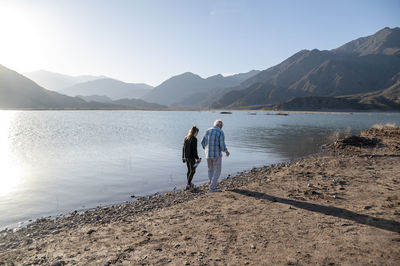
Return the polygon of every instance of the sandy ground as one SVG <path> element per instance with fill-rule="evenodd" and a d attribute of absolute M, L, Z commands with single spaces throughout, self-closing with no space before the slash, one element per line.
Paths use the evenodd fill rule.
<path fill-rule="evenodd" d="M 140 199 L 132 203 L 119 206 L 111 206 L 55 219 L 41 219 L 16 232 L 8 230 L 0 232 L 0 265 L 114 265 L 293 265 L 400 265 L 400 128 L 384 128 L 365 131 L 361 133 L 362 138 L 356 137 L 344 139 L 327 146 L 323 153 L 292 162 L 258 168 L 220 182 L 221 193 L 207 193 L 207 185 L 200 187 L 197 193 L 177 191 Z"/>

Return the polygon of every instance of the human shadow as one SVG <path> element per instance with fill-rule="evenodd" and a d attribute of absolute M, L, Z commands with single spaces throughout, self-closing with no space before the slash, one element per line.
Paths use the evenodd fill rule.
<path fill-rule="evenodd" d="M 345 219 L 353 221 L 357 223 L 375 227 L 381 229 L 394 232 L 400 233 L 400 222 L 379 218 L 372 217 L 367 215 L 361 214 L 356 213 L 345 209 L 331 206 L 326 206 L 313 203 L 306 202 L 293 200 L 277 197 L 262 193 L 247 190 L 239 189 L 234 189 L 230 191 L 247 196 L 270 201 L 273 202 L 277 202 L 294 206 L 298 208 L 304 209 L 310 211 L 321 213 L 327 215 Z"/>
<path fill-rule="evenodd" d="M 400 154 L 366 154 L 364 155 L 359 155 L 359 157 L 365 157 L 369 158 L 369 157 L 373 158 L 377 158 L 392 157 L 396 157 L 394 158 L 400 157 Z"/>

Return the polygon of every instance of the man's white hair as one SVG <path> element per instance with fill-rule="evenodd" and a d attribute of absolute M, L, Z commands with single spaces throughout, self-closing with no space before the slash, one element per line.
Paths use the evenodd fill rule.
<path fill-rule="evenodd" d="M 222 127 L 223 125 L 223 124 L 222 120 L 219 119 L 214 122 L 214 126 Z"/>

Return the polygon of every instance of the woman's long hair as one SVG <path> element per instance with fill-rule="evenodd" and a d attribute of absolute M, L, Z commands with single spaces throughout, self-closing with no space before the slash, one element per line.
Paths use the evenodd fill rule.
<path fill-rule="evenodd" d="M 195 126 L 193 126 L 189 131 L 186 137 L 185 138 L 185 139 L 189 139 L 190 137 L 195 135 L 195 133 L 199 132 L 199 129 Z"/>

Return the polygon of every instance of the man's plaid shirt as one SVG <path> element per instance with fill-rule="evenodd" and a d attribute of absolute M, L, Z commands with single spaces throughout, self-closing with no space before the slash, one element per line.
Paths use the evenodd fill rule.
<path fill-rule="evenodd" d="M 217 158 L 221 156 L 222 152 L 226 152 L 228 151 L 225 144 L 225 139 L 223 131 L 219 128 L 219 127 L 215 126 L 214 127 L 207 130 L 201 142 L 203 149 L 205 149 L 206 158 Z"/>

